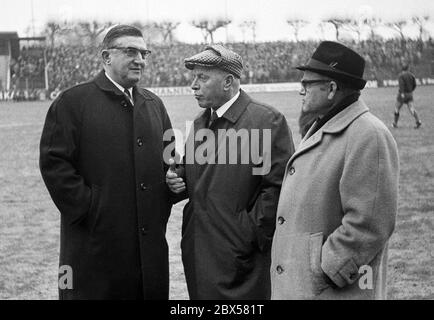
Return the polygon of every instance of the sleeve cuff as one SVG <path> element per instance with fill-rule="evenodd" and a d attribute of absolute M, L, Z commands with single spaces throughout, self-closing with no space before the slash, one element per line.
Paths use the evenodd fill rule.
<path fill-rule="evenodd" d="M 341 288 L 354 283 L 359 277 L 358 268 L 353 259 L 349 259 L 337 272 L 333 272 L 327 265 L 323 264 L 320 266 L 327 275 L 337 286 Z"/>

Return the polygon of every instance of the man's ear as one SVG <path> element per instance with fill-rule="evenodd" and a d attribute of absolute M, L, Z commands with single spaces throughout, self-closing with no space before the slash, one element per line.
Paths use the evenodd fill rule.
<path fill-rule="evenodd" d="M 229 90 L 231 88 L 234 81 L 234 76 L 230 74 L 228 74 L 225 76 L 224 83 L 224 88 L 225 90 Z"/>
<path fill-rule="evenodd" d="M 110 62 L 111 58 L 110 60 L 110 55 L 109 51 L 105 50 L 104 49 L 101 53 L 102 59 L 103 57 L 103 62 L 106 64 L 110 64 L 111 60 Z"/>
<path fill-rule="evenodd" d="M 335 81 L 331 81 L 329 85 L 328 92 L 328 99 L 331 100 L 336 96 L 336 93 L 338 89 L 338 86 L 336 82 Z"/>

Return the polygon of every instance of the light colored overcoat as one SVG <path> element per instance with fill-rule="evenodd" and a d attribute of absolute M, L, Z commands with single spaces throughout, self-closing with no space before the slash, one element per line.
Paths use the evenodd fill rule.
<path fill-rule="evenodd" d="M 365 104 L 359 100 L 343 110 L 312 135 L 308 132 L 305 138 L 287 164 L 278 205 L 276 231 L 273 238 L 271 274 L 272 288 L 272 299 L 383 299 L 386 295 L 387 243 L 394 229 L 397 206 L 399 163 L 396 143 L 390 132 L 382 122 L 369 112 Z"/>

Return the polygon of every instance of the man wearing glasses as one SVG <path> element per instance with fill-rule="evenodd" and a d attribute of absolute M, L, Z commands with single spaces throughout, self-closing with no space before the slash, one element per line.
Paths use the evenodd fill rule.
<path fill-rule="evenodd" d="M 150 52 L 147 48 L 140 29 L 125 25 L 117 25 L 109 30 L 102 43 L 101 56 L 104 70 L 94 79 L 66 90 L 54 101 L 48 112 L 40 143 L 40 168 L 44 181 L 53 200 L 61 214 L 60 259 L 60 278 L 69 280 L 59 284 L 59 295 L 61 299 L 168 299 L 168 251 L 165 235 L 166 226 L 171 208 L 165 183 L 165 173 L 168 168 L 163 161 L 163 150 L 170 142 L 163 142 L 163 133 L 171 128 L 171 123 L 161 100 L 150 92 L 137 86 L 143 74 L 146 59 Z M 64 269 L 71 274 L 63 274 Z"/>
<path fill-rule="evenodd" d="M 363 77 L 365 62 L 360 55 L 339 43 L 326 41 L 321 43 L 307 64 L 297 68 L 304 72 L 301 82 L 302 111 L 317 119 L 308 131 L 287 164 L 278 205 L 276 229 L 273 240 L 271 269 L 272 299 L 384 299 L 386 293 L 387 243 L 394 229 L 397 206 L 399 166 L 397 147 L 395 141 L 387 127 L 371 113 L 359 96 L 366 83 Z"/>

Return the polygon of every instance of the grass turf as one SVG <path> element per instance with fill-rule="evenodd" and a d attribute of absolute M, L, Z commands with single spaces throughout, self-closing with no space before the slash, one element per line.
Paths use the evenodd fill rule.
<path fill-rule="evenodd" d="M 48 194 L 38 170 L 39 140 L 49 102 L 16 103 L 0 102 L 0 299 L 57 299 L 57 281 L 59 238 L 59 214 Z M 418 130 L 413 130 L 414 120 L 404 108 L 401 112 L 400 128 L 391 130 L 399 146 L 401 170 L 399 207 L 396 228 L 389 245 L 389 271 L 388 275 L 389 299 L 434 299 L 434 258 L 432 249 L 434 241 L 434 157 L 434 115 L 433 111 L 434 91 L 432 86 L 418 87 L 415 96 L 416 107 L 424 125 Z M 167 234 L 170 250 L 170 299 L 188 299 L 180 252 L 182 209 L 185 201 L 174 206 L 168 226 Z M 297 123 L 301 99 L 296 92 L 275 93 L 254 93 L 253 97 L 274 106 L 285 114 L 297 145 L 300 140 Z M 396 88 L 364 89 L 362 97 L 373 113 L 390 127 L 393 117 Z M 185 121 L 192 120 L 200 110 L 192 96 L 163 97 L 174 127 L 185 132 Z"/>

